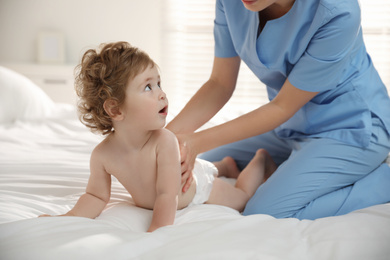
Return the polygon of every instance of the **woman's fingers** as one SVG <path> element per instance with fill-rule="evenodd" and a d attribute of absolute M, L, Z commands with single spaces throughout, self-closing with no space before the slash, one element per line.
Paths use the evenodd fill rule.
<path fill-rule="evenodd" d="M 179 135 L 178 137 L 180 150 L 181 160 L 182 184 L 183 182 L 184 184 L 181 191 L 185 192 L 188 190 L 193 180 L 192 169 L 193 171 L 195 161 L 197 154 L 192 152 L 192 148 L 189 144 L 189 135 Z"/>
<path fill-rule="evenodd" d="M 190 187 L 193 180 L 193 175 L 191 170 L 190 174 L 189 174 L 185 184 L 183 185 L 182 190 L 183 193 L 187 192 L 187 191 Z"/>

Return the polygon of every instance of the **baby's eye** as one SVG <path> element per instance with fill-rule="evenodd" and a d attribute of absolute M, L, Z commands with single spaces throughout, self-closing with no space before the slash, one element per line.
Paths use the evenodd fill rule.
<path fill-rule="evenodd" d="M 145 86 L 145 91 L 151 91 L 152 90 L 151 85 L 149 85 L 149 84 Z"/>
<path fill-rule="evenodd" d="M 158 82 L 157 84 L 160 89 L 161 89 L 161 82 Z"/>

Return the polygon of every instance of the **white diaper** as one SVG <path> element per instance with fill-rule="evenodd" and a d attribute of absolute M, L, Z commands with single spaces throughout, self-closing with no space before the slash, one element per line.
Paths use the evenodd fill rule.
<path fill-rule="evenodd" d="M 188 206 L 190 206 L 202 204 L 207 201 L 210 195 L 215 177 L 218 175 L 217 168 L 211 163 L 207 161 L 200 159 L 196 159 L 193 171 L 193 177 L 196 183 L 196 192 L 194 197 L 192 201 Z"/>

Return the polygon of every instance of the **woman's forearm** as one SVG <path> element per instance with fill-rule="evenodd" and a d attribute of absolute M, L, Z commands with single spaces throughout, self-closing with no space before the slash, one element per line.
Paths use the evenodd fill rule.
<path fill-rule="evenodd" d="M 181 112 L 177 115 L 175 119 L 170 122 L 167 126 L 167 128 L 176 134 L 191 133 L 203 125 L 213 117 L 226 103 L 230 98 L 233 92 L 228 90 L 222 86 L 220 86 L 212 80 L 210 80 L 205 83 L 186 105 Z"/>
<path fill-rule="evenodd" d="M 231 121 L 225 123 L 193 134 L 192 140 L 194 147 L 197 147 L 197 153 L 202 153 L 220 146 L 234 142 L 265 133 L 275 128 L 288 119 L 279 115 L 271 110 L 277 110 L 268 103 L 260 108 L 246 114 Z"/>
<path fill-rule="evenodd" d="M 215 57 L 212 72 L 210 78 L 191 99 L 188 103 L 175 119 L 167 125 L 167 128 L 176 134 L 181 134 L 192 133 L 212 118 L 226 103 L 231 97 L 235 89 L 240 63 L 240 57 L 222 58 Z"/>

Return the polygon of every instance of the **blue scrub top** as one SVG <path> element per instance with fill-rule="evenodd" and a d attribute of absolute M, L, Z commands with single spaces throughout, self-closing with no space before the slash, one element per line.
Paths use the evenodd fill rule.
<path fill-rule="evenodd" d="M 216 57 L 233 57 L 238 55 L 267 87 L 268 94 L 270 101 L 276 96 L 287 78 L 297 88 L 307 91 L 320 92 L 288 121 L 276 129 L 277 136 L 285 138 L 325 137 L 338 140 L 348 144 L 364 147 L 368 146 L 371 135 L 372 115 L 379 117 L 390 135 L 390 100 L 386 89 L 365 49 L 360 22 L 361 16 L 358 0 L 296 0 L 289 12 L 278 19 L 268 21 L 259 36 L 257 37 L 259 22 L 258 13 L 247 10 L 240 0 L 217 0 L 214 32 Z"/>

